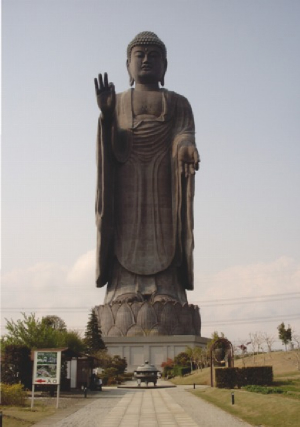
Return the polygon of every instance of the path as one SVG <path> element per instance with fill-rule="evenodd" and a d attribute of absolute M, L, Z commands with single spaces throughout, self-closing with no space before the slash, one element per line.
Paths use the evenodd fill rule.
<path fill-rule="evenodd" d="M 175 388 L 148 389 L 128 389 L 104 388 L 89 404 L 89 399 L 83 399 L 83 404 L 73 408 L 74 414 L 60 412 L 36 424 L 35 427 L 150 427 L 217 427 L 249 427 L 250 425 L 230 415 L 186 391 L 189 386 L 179 386 Z"/>

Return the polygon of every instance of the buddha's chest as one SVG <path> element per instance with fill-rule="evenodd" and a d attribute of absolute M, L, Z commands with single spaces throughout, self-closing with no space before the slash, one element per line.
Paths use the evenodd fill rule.
<path fill-rule="evenodd" d="M 133 98 L 133 111 L 135 116 L 144 115 L 152 115 L 158 117 L 162 114 L 162 95 L 160 92 L 140 91 L 142 92 L 135 91 Z"/>

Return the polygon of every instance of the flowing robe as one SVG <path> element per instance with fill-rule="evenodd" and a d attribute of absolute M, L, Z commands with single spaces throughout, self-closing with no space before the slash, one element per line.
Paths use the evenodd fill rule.
<path fill-rule="evenodd" d="M 132 106 L 134 90 L 132 89 L 117 95 L 115 115 L 111 122 L 107 123 L 99 119 L 97 143 L 97 167 L 98 171 L 96 205 L 97 242 L 96 281 L 97 286 L 101 287 L 108 283 L 106 304 L 123 295 L 136 293 L 142 296 L 159 295 L 166 295 L 182 303 L 186 302 L 185 289 L 193 289 L 193 214 L 194 176 L 183 177 L 179 172 L 178 151 L 182 144 L 187 145 L 195 145 L 195 132 L 192 110 L 187 100 L 179 94 L 162 89 L 162 114 L 158 117 L 147 115 L 135 117 Z"/>

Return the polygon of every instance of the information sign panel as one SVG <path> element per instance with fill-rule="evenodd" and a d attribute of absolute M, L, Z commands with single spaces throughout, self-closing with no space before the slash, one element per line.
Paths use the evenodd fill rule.
<path fill-rule="evenodd" d="M 38 385 L 60 385 L 61 361 L 61 351 L 54 351 L 35 351 L 34 358 L 33 384 Z"/>

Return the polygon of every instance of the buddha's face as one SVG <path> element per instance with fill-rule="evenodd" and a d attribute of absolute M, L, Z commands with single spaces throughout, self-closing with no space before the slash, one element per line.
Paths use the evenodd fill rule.
<path fill-rule="evenodd" d="M 128 71 L 130 75 L 134 80 L 137 83 L 145 84 L 150 83 L 157 83 L 161 81 L 165 73 L 166 69 L 166 61 L 161 50 L 158 46 L 152 45 L 146 46 L 136 46 L 132 48 L 130 60 L 127 64 Z"/>

